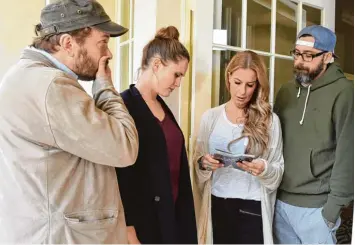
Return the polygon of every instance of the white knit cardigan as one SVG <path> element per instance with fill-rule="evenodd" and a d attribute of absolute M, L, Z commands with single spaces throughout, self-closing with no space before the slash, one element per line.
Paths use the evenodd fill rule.
<path fill-rule="evenodd" d="M 211 214 L 211 180 L 212 172 L 208 171 L 200 170 L 198 166 L 197 160 L 202 156 L 209 153 L 209 139 L 218 119 L 225 107 L 225 105 L 220 106 L 209 110 L 203 114 L 198 134 L 194 144 L 193 163 L 192 178 L 193 176 L 193 187 L 195 206 L 196 217 L 198 229 L 198 239 L 200 244 L 213 244 Z M 282 151 L 283 146 L 282 141 L 282 133 L 279 118 L 273 112 L 272 121 L 270 125 L 270 138 L 268 152 L 262 158 L 266 160 L 266 164 L 264 172 L 258 176 L 261 186 L 261 199 L 262 215 L 264 244 L 273 244 L 272 227 L 274 212 L 274 207 L 276 199 L 276 191 L 281 182 L 284 170 L 284 161 Z"/>

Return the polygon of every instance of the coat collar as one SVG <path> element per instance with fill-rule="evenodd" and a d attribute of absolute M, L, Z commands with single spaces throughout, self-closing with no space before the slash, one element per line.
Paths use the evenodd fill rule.
<path fill-rule="evenodd" d="M 133 83 L 129 88 L 130 92 L 133 96 L 138 98 L 140 102 L 140 109 L 141 109 L 149 113 L 151 117 L 155 119 L 156 120 L 155 116 L 152 113 L 141 95 L 139 91 L 135 86 Z M 157 99 L 161 104 L 164 110 L 170 117 L 175 123 L 179 128 L 179 126 L 173 114 L 162 98 L 161 98 L 158 94 Z"/>

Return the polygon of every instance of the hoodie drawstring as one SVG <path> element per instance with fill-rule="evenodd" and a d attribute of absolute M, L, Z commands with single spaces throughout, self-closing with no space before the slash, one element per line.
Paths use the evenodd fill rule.
<path fill-rule="evenodd" d="M 299 125 L 303 125 L 305 114 L 306 110 L 309 97 L 310 93 L 310 90 L 312 85 L 309 85 L 308 88 L 308 90 L 304 106 L 304 108 L 303 112 L 302 117 L 299 123 L 301 124 Z M 297 98 L 301 97 L 300 96 L 301 89 L 299 86 L 299 92 L 298 90 Z"/>
<path fill-rule="evenodd" d="M 301 88 L 299 86 L 297 97 L 298 99 L 300 96 Z"/>

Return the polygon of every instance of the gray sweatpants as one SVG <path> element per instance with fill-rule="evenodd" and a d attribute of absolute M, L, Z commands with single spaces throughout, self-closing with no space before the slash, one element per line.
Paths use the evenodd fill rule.
<path fill-rule="evenodd" d="M 275 207 L 275 212 L 273 228 L 274 232 L 274 242 L 277 244 L 336 244 L 336 236 L 335 238 L 336 231 L 339 227 L 342 219 L 339 217 L 335 225 L 331 230 L 327 225 L 321 213 L 323 208 L 308 208 L 293 206 L 278 200 L 277 201 Z"/>

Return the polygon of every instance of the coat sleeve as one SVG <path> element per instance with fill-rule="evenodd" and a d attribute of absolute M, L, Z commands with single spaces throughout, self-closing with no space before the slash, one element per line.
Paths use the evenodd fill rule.
<path fill-rule="evenodd" d="M 132 166 L 127 167 L 123 168 L 116 168 L 116 172 L 122 201 L 124 209 L 125 218 L 127 226 L 135 226 L 137 219 L 139 219 L 137 210 L 139 207 L 137 197 L 138 199 L 137 193 L 139 193 L 139 190 L 137 190 L 137 184 L 134 180 L 137 178 L 137 174 L 135 172 L 136 166 L 137 168 L 137 163 Z"/>
<path fill-rule="evenodd" d="M 281 127 L 279 119 L 277 115 L 273 113 L 272 119 L 272 123 L 270 131 L 270 137 L 269 150 L 265 160 L 265 169 L 262 174 L 258 176 L 260 182 L 267 190 L 267 191 L 271 192 L 276 191 L 282 180 L 284 169 L 283 147 L 282 134 Z"/>
<path fill-rule="evenodd" d="M 117 167 L 124 167 L 133 164 L 137 158 L 138 150 L 138 136 L 133 119 L 129 114 L 125 106 L 121 97 L 114 88 L 111 81 L 101 80 L 94 81 L 93 86 L 93 99 L 85 92 L 77 81 L 66 77 L 57 77 L 52 82 L 48 89 L 46 99 L 46 109 L 48 121 L 56 146 L 65 151 L 94 163 Z"/>

